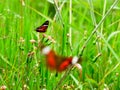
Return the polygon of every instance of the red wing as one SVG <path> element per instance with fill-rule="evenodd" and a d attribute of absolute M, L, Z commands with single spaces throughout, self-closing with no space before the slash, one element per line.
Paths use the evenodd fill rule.
<path fill-rule="evenodd" d="M 37 28 L 36 31 L 39 32 L 46 32 L 46 31 L 48 27 L 49 26 L 41 26 Z"/>
<path fill-rule="evenodd" d="M 71 57 L 65 58 L 57 56 L 56 55 L 54 52 L 54 51 L 51 50 L 47 55 L 47 65 L 49 69 L 58 71 L 59 72 L 64 71 L 66 68 L 67 70 L 67 68 L 71 63 L 73 58 Z"/>
<path fill-rule="evenodd" d="M 53 51 L 50 51 L 47 55 L 47 62 L 46 60 L 48 68 L 52 69 L 50 70 L 55 70 L 56 69 L 56 65 L 55 54 Z"/>
<path fill-rule="evenodd" d="M 46 32 L 47 29 L 49 24 L 49 21 L 45 21 L 45 22 L 35 30 L 38 32 Z"/>
<path fill-rule="evenodd" d="M 64 69 L 68 69 L 66 68 L 71 64 L 72 60 L 72 57 L 67 57 L 69 58 L 65 58 L 63 62 L 58 66 L 57 70 L 60 72 L 66 70 Z"/>
<path fill-rule="evenodd" d="M 61 72 L 68 68 L 69 65 L 73 64 L 73 65 L 77 63 L 79 59 L 80 62 L 81 60 L 81 58 L 76 57 L 78 56 L 70 57 L 66 57 L 66 58 L 56 55 L 54 51 L 49 48 L 51 47 L 46 46 L 48 47 L 44 47 L 42 51 L 43 54 L 46 55 L 46 61 L 48 68 L 52 70 L 56 70 L 57 72 Z"/>

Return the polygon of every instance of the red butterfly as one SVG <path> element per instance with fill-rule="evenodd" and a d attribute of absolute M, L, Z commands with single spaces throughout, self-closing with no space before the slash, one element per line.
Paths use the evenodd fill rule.
<path fill-rule="evenodd" d="M 68 66 L 72 64 L 76 64 L 78 62 L 79 58 L 77 56 L 73 57 L 61 57 L 56 55 L 54 51 L 49 48 L 51 47 L 46 47 L 42 49 L 42 53 L 46 55 L 47 62 L 46 60 L 46 62 L 49 69 L 58 71 L 59 72 L 63 71 L 68 68 Z"/>
<path fill-rule="evenodd" d="M 40 26 L 36 28 L 37 33 L 38 32 L 43 32 L 41 33 L 46 32 L 47 29 L 49 24 L 49 21 L 48 20 L 46 21 Z"/>

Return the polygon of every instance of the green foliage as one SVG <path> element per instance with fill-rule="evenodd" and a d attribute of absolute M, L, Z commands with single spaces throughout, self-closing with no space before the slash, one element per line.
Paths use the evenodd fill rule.
<path fill-rule="evenodd" d="M 82 56 L 83 59 L 81 64 L 82 66 L 82 75 L 80 78 L 80 72 L 76 69 L 72 69 L 71 71 L 63 81 L 58 89 L 61 90 L 83 89 L 84 90 L 95 89 L 104 90 L 102 89 L 111 90 L 120 90 L 120 72 L 119 74 L 120 68 L 120 47 L 119 49 L 120 43 L 120 11 L 119 7 L 120 3 L 118 3 L 110 10 L 111 12 L 109 13 L 98 27 L 95 33 L 90 37 L 91 33 L 98 24 L 115 1 L 109 0 L 70 0 L 61 0 L 57 2 L 60 11 L 58 14 L 58 8 L 56 8 L 55 3 L 51 0 L 0 0 L 0 87 L 4 85 L 6 86 L 8 90 L 21 90 L 19 89 L 29 90 L 27 89 L 34 90 L 32 89 L 38 90 L 45 89 L 50 90 L 54 89 L 61 78 L 65 72 L 59 73 L 57 77 L 55 76 L 56 72 L 53 72 L 47 69 L 45 65 L 45 57 L 41 53 L 39 47 L 38 49 L 39 44 L 38 44 L 42 37 L 42 35 L 35 32 L 36 27 L 40 26 L 45 20 L 49 20 L 50 24 L 47 30 L 46 35 L 51 37 L 57 42 L 50 45 L 50 47 L 59 55 L 66 56 L 75 56 L 75 55 L 79 56 L 85 44 Z M 37 42 L 33 43 L 29 40 L 34 40 Z M 72 4 L 72 8 L 70 8 L 70 4 Z M 70 28 L 72 29 L 70 34 Z M 72 21 L 70 24 L 70 20 Z"/>

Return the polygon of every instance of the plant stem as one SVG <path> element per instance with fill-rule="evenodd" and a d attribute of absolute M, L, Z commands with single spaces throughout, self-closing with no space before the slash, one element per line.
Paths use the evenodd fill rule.
<path fill-rule="evenodd" d="M 88 38 L 83 45 L 82 50 L 80 51 L 83 51 L 84 47 L 86 47 L 87 44 L 91 38 L 100 26 L 106 18 L 113 8 L 118 2 L 120 0 L 116 0 L 111 6 L 109 10 L 107 12 L 102 18 L 101 20 L 96 26 L 93 30 L 91 34 Z M 80 52 L 79 56 L 80 56 L 84 53 L 83 52 Z"/>

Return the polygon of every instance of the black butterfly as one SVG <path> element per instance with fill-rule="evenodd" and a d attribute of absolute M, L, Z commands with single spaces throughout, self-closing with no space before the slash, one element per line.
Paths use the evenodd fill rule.
<path fill-rule="evenodd" d="M 49 24 L 49 21 L 48 20 L 46 21 L 40 26 L 36 28 L 37 33 L 38 32 L 42 32 L 42 33 L 46 32 L 47 29 Z"/>

